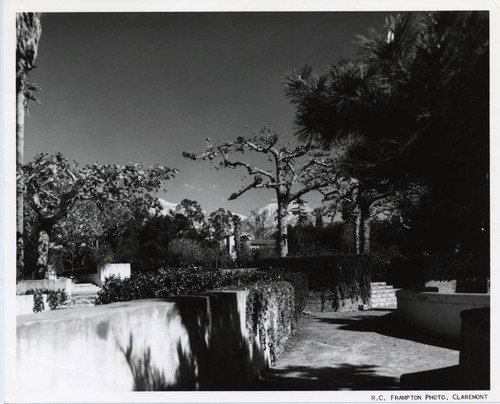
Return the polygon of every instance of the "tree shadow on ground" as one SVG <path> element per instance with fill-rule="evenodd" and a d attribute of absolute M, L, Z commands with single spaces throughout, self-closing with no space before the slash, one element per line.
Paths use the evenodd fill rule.
<path fill-rule="evenodd" d="M 335 367 L 325 367 L 289 366 L 285 368 L 273 369 L 269 369 L 254 385 L 253 390 L 262 391 L 273 391 L 328 390 L 395 390 L 402 389 L 397 378 L 385 376 L 377 374 L 377 366 L 371 365 L 360 365 L 340 364 Z"/>
<path fill-rule="evenodd" d="M 391 337 L 408 340 L 428 345 L 455 350 L 459 350 L 459 342 L 443 337 L 436 336 L 422 332 L 422 331 L 403 323 L 399 317 L 397 312 L 393 312 L 386 315 L 354 315 L 347 318 L 334 318 L 318 317 L 311 320 L 323 323 L 340 325 L 339 330 L 344 330 L 364 332 L 372 332 Z"/>

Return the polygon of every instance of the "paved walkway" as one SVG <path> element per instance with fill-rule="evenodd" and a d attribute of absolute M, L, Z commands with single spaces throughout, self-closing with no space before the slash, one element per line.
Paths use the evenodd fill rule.
<path fill-rule="evenodd" d="M 456 373 L 459 360 L 459 350 L 447 341 L 436 338 L 421 335 L 403 326 L 397 321 L 396 312 L 386 311 L 370 311 L 366 312 L 320 313 L 302 320 L 302 326 L 290 351 L 282 355 L 277 364 L 264 375 L 256 386 L 256 390 L 380 390 L 403 389 L 407 390 L 456 388 Z M 403 383 L 399 380 L 404 374 Z"/>

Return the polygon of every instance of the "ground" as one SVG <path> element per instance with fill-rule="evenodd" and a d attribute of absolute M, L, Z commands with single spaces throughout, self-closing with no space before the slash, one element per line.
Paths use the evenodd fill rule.
<path fill-rule="evenodd" d="M 315 313 L 303 319 L 296 338 L 291 347 L 266 374 L 262 376 L 256 387 L 257 390 L 382 390 L 403 389 L 407 390 L 428 389 L 439 390 L 452 388 L 457 389 L 459 354 L 458 346 L 449 341 L 421 334 L 400 323 L 396 311 L 369 311 L 365 312 Z"/>

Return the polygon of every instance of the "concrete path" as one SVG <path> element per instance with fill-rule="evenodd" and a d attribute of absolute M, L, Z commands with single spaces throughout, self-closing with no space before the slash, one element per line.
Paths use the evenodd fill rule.
<path fill-rule="evenodd" d="M 304 318 L 296 339 L 289 352 L 283 354 L 274 367 L 263 376 L 256 386 L 255 390 L 382 390 L 403 389 L 407 390 L 456 388 L 457 370 L 459 359 L 458 347 L 445 340 L 422 335 L 401 325 L 397 319 L 396 312 L 386 311 L 370 311 L 364 312 L 318 313 L 308 318 Z M 405 383 L 401 384 L 400 379 L 402 375 Z"/>

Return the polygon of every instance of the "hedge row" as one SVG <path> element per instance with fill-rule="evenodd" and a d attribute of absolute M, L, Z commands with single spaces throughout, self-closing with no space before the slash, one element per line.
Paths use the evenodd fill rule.
<path fill-rule="evenodd" d="M 274 364 L 276 360 L 284 350 L 288 341 L 293 334 L 298 320 L 295 315 L 295 299 L 294 288 L 291 283 L 284 281 L 276 281 L 270 282 L 264 281 L 260 281 L 250 287 L 247 299 L 246 325 L 250 336 L 250 341 L 252 344 L 255 338 L 259 338 L 260 347 L 269 347 L 271 362 Z"/>
<path fill-rule="evenodd" d="M 290 257 L 261 260 L 259 266 L 261 270 L 277 269 L 287 271 L 301 271 L 308 276 L 310 291 L 321 291 L 325 289 L 332 291 L 336 290 L 345 297 L 353 298 L 358 295 L 365 299 L 370 292 L 368 282 L 385 281 L 397 287 L 419 287 L 424 286 L 426 281 L 457 280 L 457 291 L 472 292 L 484 292 L 489 278 L 490 269 L 488 257 L 471 255 L 430 255 L 410 256 L 371 254 L 369 255 L 335 255 L 311 257 Z"/>
<path fill-rule="evenodd" d="M 335 311 L 339 308 L 343 300 L 351 299 L 352 301 L 361 300 L 365 303 L 369 303 L 371 292 L 370 282 L 371 280 L 371 270 L 373 266 L 373 260 L 371 256 L 363 255 L 332 255 L 328 256 L 272 258 L 260 261 L 259 269 L 264 271 L 269 270 L 275 270 L 287 272 L 300 272 L 306 274 L 308 278 L 309 291 L 320 292 L 323 307 L 329 302 Z"/>

